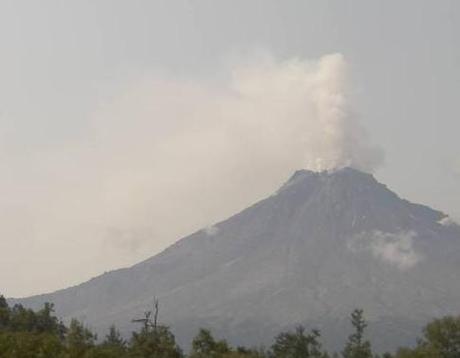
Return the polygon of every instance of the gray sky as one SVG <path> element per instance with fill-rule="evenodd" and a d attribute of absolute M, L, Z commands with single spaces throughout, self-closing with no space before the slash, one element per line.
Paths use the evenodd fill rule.
<path fill-rule="evenodd" d="M 271 193 L 298 166 L 317 148 L 303 146 L 304 136 L 297 137 L 296 127 L 320 136 L 322 130 L 308 106 L 315 104 L 316 85 L 342 89 L 341 74 L 346 72 L 346 116 L 357 117 L 370 135 L 359 139 L 366 150 L 377 145 L 385 152 L 384 164 L 376 167 L 375 176 L 406 199 L 431 205 L 460 220 L 460 127 L 458 101 L 460 90 L 460 3 L 456 1 L 300 1 L 286 0 L 116 1 L 18 1 L 0 0 L 0 291 L 10 297 L 43 292 L 75 284 L 110 269 L 129 265 L 160 251 L 181 236 L 221 219 Z M 305 79 L 300 85 L 291 78 L 299 74 Z M 281 106 L 279 88 L 285 85 Z M 296 120 L 313 117 L 302 124 Z M 317 74 L 325 74 L 319 84 Z"/>

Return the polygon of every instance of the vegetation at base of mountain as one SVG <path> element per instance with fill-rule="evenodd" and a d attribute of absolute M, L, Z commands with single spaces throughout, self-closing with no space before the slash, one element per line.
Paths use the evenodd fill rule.
<path fill-rule="evenodd" d="M 243 347 L 232 348 L 225 340 L 216 340 L 209 329 L 201 329 L 193 340 L 190 353 L 186 356 L 176 342 L 174 336 L 168 327 L 157 323 L 158 309 L 158 300 L 154 304 L 154 312 L 146 312 L 145 317 L 134 321 L 143 324 L 139 332 L 133 332 L 129 341 L 125 341 L 115 326 L 110 327 L 109 333 L 101 340 L 78 320 L 73 319 L 67 328 L 53 313 L 55 309 L 51 303 L 46 303 L 41 310 L 35 311 L 24 308 L 21 304 L 10 307 L 4 297 L 0 295 L 0 358 L 7 358 L 188 358 L 369 358 L 460 358 L 460 317 L 449 316 L 435 320 L 426 325 L 416 346 L 412 348 L 401 347 L 395 354 L 386 353 L 382 355 L 376 355 L 372 351 L 370 342 L 364 338 L 367 325 L 362 310 L 352 311 L 351 318 L 353 332 L 349 337 L 341 354 L 335 353 L 331 355 L 322 348 L 320 341 L 321 336 L 318 330 L 307 331 L 301 325 L 292 331 L 283 332 L 276 336 L 270 349 L 251 349 Z"/>
<path fill-rule="evenodd" d="M 355 310 L 351 315 L 351 322 L 355 332 L 350 335 L 345 347 L 342 353 L 343 358 L 372 358 L 371 346 L 369 341 L 364 340 L 364 332 L 367 325 L 364 319 L 363 314 L 363 310 Z"/>

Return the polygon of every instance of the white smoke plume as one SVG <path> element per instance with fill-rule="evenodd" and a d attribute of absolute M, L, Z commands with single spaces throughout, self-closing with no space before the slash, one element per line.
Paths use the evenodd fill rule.
<path fill-rule="evenodd" d="M 269 56 L 262 56 L 231 66 L 226 81 L 184 80 L 165 75 L 143 75 L 141 79 L 133 80 L 118 93 L 105 98 L 87 121 L 89 125 L 79 140 L 64 144 L 61 149 L 37 152 L 32 163 L 22 163 L 17 158 L 13 165 L 4 164 L 10 173 L 1 176 L 3 192 L 0 212 L 20 215 L 4 220 L 0 235 L 11 239 L 0 244 L 0 249 L 10 252 L 21 252 L 21 260 L 28 260 L 42 269 L 36 271 L 37 278 L 25 272 L 16 276 L 35 282 L 37 287 L 25 282 L 20 284 L 38 293 L 80 281 L 107 269 L 129 264 L 156 253 L 182 236 L 223 219 L 275 191 L 293 171 L 302 168 L 324 170 L 348 166 L 371 172 L 382 162 L 382 152 L 370 144 L 367 134 L 350 109 L 348 89 L 347 66 L 341 54 L 331 54 L 314 61 L 297 58 L 278 62 Z M 17 246 L 23 244 L 30 248 L 26 252 Z M 0 272 L 9 271 L 0 264 Z M 61 268 L 57 273 L 52 262 Z"/>
<path fill-rule="evenodd" d="M 383 162 L 383 154 L 380 149 L 370 144 L 365 130 L 353 115 L 348 98 L 348 75 L 347 66 L 342 55 L 336 54 L 323 57 L 315 63 L 304 61 L 298 59 L 277 63 L 268 60 L 264 63 L 236 69 L 233 85 L 239 95 L 253 104 L 259 104 L 268 109 L 271 114 L 254 120 L 259 121 L 261 128 L 268 125 L 274 140 L 280 134 L 289 146 L 298 145 L 296 149 L 304 156 L 298 166 L 308 169 L 321 171 L 349 166 L 370 172 Z"/>
<path fill-rule="evenodd" d="M 376 258 L 381 260 L 402 270 L 408 269 L 414 266 L 423 259 L 419 253 L 417 253 L 414 247 L 414 238 L 418 235 L 413 231 L 394 233 L 387 233 L 379 231 L 374 231 L 370 233 L 364 233 L 355 237 L 349 243 L 349 247 L 352 251 L 357 252 L 365 251 L 370 253 Z"/>

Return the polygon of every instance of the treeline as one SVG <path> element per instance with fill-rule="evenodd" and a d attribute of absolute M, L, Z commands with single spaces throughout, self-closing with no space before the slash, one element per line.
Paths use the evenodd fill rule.
<path fill-rule="evenodd" d="M 367 325 L 364 319 L 362 310 L 355 310 L 351 315 L 351 325 L 353 330 L 341 353 L 331 354 L 325 351 L 320 342 L 321 336 L 318 330 L 306 331 L 301 325 L 292 331 L 283 332 L 276 336 L 270 349 L 258 349 L 242 347 L 232 347 L 224 340 L 216 340 L 209 330 L 201 329 L 193 340 L 190 352 L 186 355 L 177 344 L 174 336 L 168 327 L 157 323 L 158 303 L 154 307 L 154 311 L 146 313 L 144 318 L 135 321 L 141 324 L 139 331 L 132 333 L 130 340 L 125 340 L 113 325 L 107 335 L 101 340 L 80 322 L 74 318 L 67 327 L 53 314 L 53 305 L 47 302 L 41 310 L 34 311 L 17 304 L 10 308 L 4 297 L 0 295 L 0 358 L 127 358 L 131 357 L 156 358 L 339 358 L 460 358 L 460 317 L 447 317 L 433 321 L 425 327 L 415 348 L 401 348 L 394 354 L 386 353 L 380 356 L 373 353 L 370 342 L 365 339 L 365 330 Z"/>

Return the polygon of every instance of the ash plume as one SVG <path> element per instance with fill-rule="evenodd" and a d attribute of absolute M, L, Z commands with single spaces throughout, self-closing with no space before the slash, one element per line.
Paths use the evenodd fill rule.
<path fill-rule="evenodd" d="M 30 214 L 30 222 L 21 221 L 22 227 L 30 227 L 33 232 L 27 240 L 33 241 L 39 252 L 29 255 L 51 261 L 49 248 L 72 254 L 60 259 L 62 277 L 74 277 L 77 282 L 108 268 L 130 264 L 153 254 L 184 235 L 212 224 L 271 194 L 297 169 L 328 170 L 348 166 L 371 172 L 382 163 L 382 151 L 371 144 L 368 135 L 352 111 L 349 99 L 347 64 L 342 54 L 331 54 L 314 61 L 297 58 L 279 61 L 268 55 L 258 56 L 229 66 L 225 81 L 186 79 L 155 73 L 145 73 L 123 85 L 118 93 L 103 98 L 88 120 L 88 128 L 80 140 L 63 144 L 59 151 L 37 153 L 29 170 L 41 174 L 28 181 L 25 175 L 20 183 L 11 183 L 10 192 L 18 193 L 11 204 Z M 50 290 L 69 283 L 56 278 L 51 266 L 49 274 L 42 272 L 36 290 Z M 0 234 L 9 235 L 16 233 L 15 219 L 4 225 Z M 85 271 L 81 269 L 79 257 L 85 257 Z M 26 193 L 14 185 L 28 187 Z"/>
<path fill-rule="evenodd" d="M 260 127 L 268 126 L 275 140 L 280 134 L 288 147 L 296 145 L 295 151 L 302 153 L 303 157 L 298 167 L 318 171 L 335 169 L 348 166 L 372 173 L 383 162 L 383 153 L 381 149 L 371 144 L 366 130 L 357 119 L 351 108 L 349 98 L 348 67 L 342 54 L 333 54 L 322 57 L 316 62 L 294 59 L 278 63 L 266 57 L 263 63 L 258 62 L 250 66 L 235 69 L 233 86 L 242 97 L 253 105 L 259 105 L 264 108 L 269 108 L 272 115 L 267 117 L 265 113 L 258 117 Z"/>

